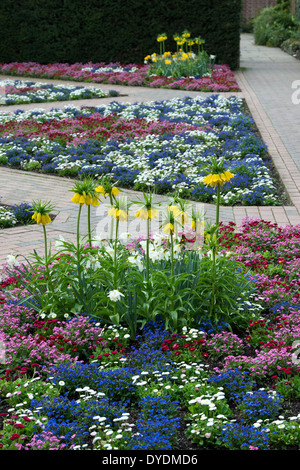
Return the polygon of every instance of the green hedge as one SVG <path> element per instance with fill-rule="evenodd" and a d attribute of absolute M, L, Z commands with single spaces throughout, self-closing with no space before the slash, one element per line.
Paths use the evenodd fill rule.
<path fill-rule="evenodd" d="M 241 0 L 190 0 L 186 2 L 182 0 L 55 0 L 0 0 L 0 29 L 1 33 L 0 50 L 0 62 L 31 61 L 42 63 L 66 62 L 70 63 L 81 62 L 105 62 L 118 61 L 124 64 L 133 63 L 143 63 L 145 55 L 160 51 L 156 39 L 157 35 L 165 31 L 168 36 L 167 48 L 172 51 L 176 50 L 176 45 L 172 38 L 175 33 L 180 33 L 187 28 L 193 36 L 202 36 L 206 42 L 205 47 L 208 53 L 217 56 L 217 63 L 227 64 L 233 69 L 239 68 L 239 53 Z"/>

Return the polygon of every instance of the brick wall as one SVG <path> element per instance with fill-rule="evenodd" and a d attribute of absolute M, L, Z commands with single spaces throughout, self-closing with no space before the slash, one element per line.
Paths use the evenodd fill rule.
<path fill-rule="evenodd" d="M 242 22 L 245 22 L 257 16 L 259 9 L 260 11 L 263 9 L 267 7 L 275 6 L 276 4 L 276 0 L 243 0 L 242 5 Z"/>

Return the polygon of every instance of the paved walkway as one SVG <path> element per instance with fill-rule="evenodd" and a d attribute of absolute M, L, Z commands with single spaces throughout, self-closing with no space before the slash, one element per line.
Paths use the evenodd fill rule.
<path fill-rule="evenodd" d="M 282 226 L 300 224 L 300 132 L 300 102 L 300 82 L 298 96 L 297 89 L 292 88 L 293 83 L 300 79 L 300 62 L 279 49 L 254 45 L 252 34 L 241 34 L 241 57 L 240 70 L 235 73 L 241 89 L 241 93 L 230 93 L 245 99 L 263 139 L 268 144 L 268 149 L 291 201 L 290 206 L 280 207 L 222 207 L 219 218 L 225 222 L 233 221 L 239 224 L 245 216 L 256 217 L 275 222 Z M 37 200 L 50 200 L 55 205 L 57 215 L 53 223 L 47 226 L 48 237 L 52 244 L 60 235 L 69 240 L 75 240 L 78 207 L 70 201 L 73 182 L 69 179 L 14 170 L 0 167 L 1 203 L 12 204 Z M 43 253 L 43 236 L 41 227 L 34 225 L 23 227 L 18 227 L 0 231 L 0 266 L 5 263 L 8 254 L 27 256 L 36 249 L 38 253 Z M 113 86 L 113 88 L 120 91 L 123 96 L 115 99 L 125 102 L 150 101 L 168 99 L 175 97 L 192 96 L 200 93 L 176 90 Z M 92 211 L 92 222 L 96 235 L 105 236 L 107 221 L 104 216 L 103 206 Z M 65 107 L 65 102 L 2 107 L 0 111 L 12 111 L 16 109 Z M 111 101 L 111 97 L 106 99 L 76 101 L 73 105 L 96 105 Z M 208 218 L 214 218 L 215 210 L 214 205 L 204 204 L 197 205 L 205 211 Z M 82 233 L 86 233 L 86 214 L 83 210 L 81 229 Z M 131 191 L 125 191 L 129 198 L 137 199 L 139 195 Z M 130 229 L 138 232 L 140 228 L 130 219 Z M 98 84 L 101 89 L 111 89 L 112 85 Z M 125 225 L 121 230 L 127 231 L 129 227 Z"/>

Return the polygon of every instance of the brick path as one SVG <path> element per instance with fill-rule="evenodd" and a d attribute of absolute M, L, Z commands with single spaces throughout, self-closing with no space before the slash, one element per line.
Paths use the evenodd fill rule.
<path fill-rule="evenodd" d="M 238 224 L 247 216 L 271 221 L 283 226 L 300 224 L 300 148 L 299 144 L 300 106 L 292 103 L 292 83 L 296 80 L 300 80 L 300 62 L 279 49 L 255 46 L 252 34 L 241 34 L 241 67 L 236 76 L 242 93 L 224 93 L 225 97 L 233 94 L 245 99 L 263 139 L 267 145 L 271 156 L 291 201 L 290 206 L 278 207 L 222 207 L 220 213 L 220 219 L 225 222 L 233 221 Z M 72 188 L 73 182 L 69 179 L 27 172 L 0 167 L 1 203 L 12 204 L 37 200 L 50 200 L 55 206 L 57 215 L 53 223 L 47 226 L 48 237 L 52 244 L 60 235 L 69 240 L 75 240 L 78 207 L 70 201 L 71 195 L 68 191 Z M 35 250 L 42 255 L 44 249 L 42 227 L 33 225 L 8 229 L 0 231 L 0 266 L 4 264 L 8 254 L 27 256 Z M 186 92 L 181 90 L 153 89 L 141 87 L 126 87 L 98 84 L 94 84 L 104 90 L 113 89 L 120 91 L 123 96 L 113 99 L 125 102 L 150 101 L 197 95 L 197 92 Z M 61 102 L 1 107 L 1 111 L 12 111 L 16 109 L 41 108 L 46 110 L 55 107 L 64 107 L 66 103 Z M 106 221 L 103 217 L 103 207 L 92 210 L 92 223 L 96 234 L 102 235 Z M 85 100 L 73 103 L 77 106 L 82 105 L 96 105 L 113 100 L 110 98 L 96 100 Z M 196 204 L 206 212 L 206 217 L 214 219 L 215 209 L 213 205 L 205 204 Z M 86 215 L 83 210 L 81 232 L 86 234 Z M 131 191 L 126 191 L 127 197 L 136 199 L 139 195 Z M 125 226 L 120 230 L 127 231 L 129 227 Z M 62 83 L 54 79 L 52 82 Z"/>

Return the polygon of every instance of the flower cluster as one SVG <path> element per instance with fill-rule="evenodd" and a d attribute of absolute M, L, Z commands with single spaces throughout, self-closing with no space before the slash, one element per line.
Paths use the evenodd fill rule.
<path fill-rule="evenodd" d="M 252 130 L 253 123 L 250 117 L 243 112 L 241 100 L 233 97 L 226 98 L 218 96 L 176 99 L 159 103 L 123 104 L 114 102 L 100 108 L 81 108 L 69 107 L 64 110 L 18 112 L 13 115 L 2 113 L 0 128 L 0 163 L 10 166 L 58 174 L 62 176 L 108 176 L 121 187 L 144 190 L 150 186 L 158 193 L 162 194 L 177 191 L 184 197 L 203 202 L 215 202 L 217 198 L 215 183 L 220 180 L 223 184 L 219 202 L 224 205 L 242 204 L 253 205 L 276 205 L 280 203 L 269 165 L 265 160 L 266 146 Z M 217 172 L 219 179 L 212 181 L 213 176 L 205 176 L 213 158 L 224 160 L 227 173 Z"/>
<path fill-rule="evenodd" d="M 85 81 L 99 83 L 104 83 L 134 86 L 140 85 L 154 87 L 168 87 L 172 88 L 202 91 L 240 91 L 233 72 L 230 69 L 228 65 L 215 65 L 213 69 L 211 77 L 205 77 L 199 78 L 187 77 L 180 79 L 173 77 L 160 77 L 148 75 L 149 65 L 140 66 L 135 64 L 130 64 L 123 66 L 119 63 L 112 63 L 108 64 L 102 63 L 84 63 L 68 64 L 64 63 L 48 64 L 42 64 L 31 62 L 0 64 L 0 72 L 6 75 L 17 75 L 33 77 L 39 77 L 71 80 L 84 82 Z"/>
<path fill-rule="evenodd" d="M 48 102 L 63 101 L 98 98 L 103 98 L 109 96 L 117 96 L 118 92 L 112 90 L 107 94 L 99 88 L 91 87 L 64 85 L 58 85 L 36 82 L 29 82 L 18 80 L 2 80 L 0 83 L 0 87 L 5 90 L 5 94 L 0 97 L 0 104 L 5 106 L 9 105 Z"/>

